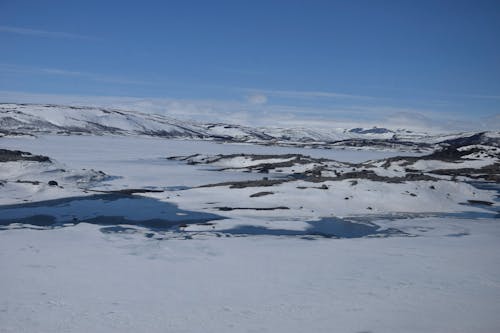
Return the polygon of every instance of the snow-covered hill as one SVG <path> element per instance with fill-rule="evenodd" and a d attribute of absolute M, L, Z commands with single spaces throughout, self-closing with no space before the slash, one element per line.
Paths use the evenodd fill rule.
<path fill-rule="evenodd" d="M 29 134 L 45 133 L 62 134 L 89 134 L 100 135 L 115 134 L 124 135 L 133 134 L 171 137 L 202 138 L 209 136 L 203 128 L 193 123 L 179 121 L 168 117 L 113 109 L 86 107 L 51 105 L 17 104 L 0 104 L 0 128 L 5 131 Z"/>
<path fill-rule="evenodd" d="M 266 144 L 365 147 L 414 149 L 419 148 L 430 148 L 437 143 L 465 140 L 470 137 L 475 138 L 471 144 L 482 144 L 485 140 L 490 144 L 499 140 L 500 134 L 490 132 L 485 134 L 471 133 L 432 135 L 410 131 L 405 129 L 369 128 L 332 128 L 326 129 L 304 128 L 282 128 L 278 126 L 262 128 L 256 128 L 234 124 L 228 124 L 216 122 L 208 123 L 180 120 L 163 115 L 144 113 L 119 109 L 45 104 L 0 104 L 0 136 L 26 134 L 30 135 L 45 134 L 79 134 L 102 135 L 137 135 L 170 138 L 215 140 Z"/>

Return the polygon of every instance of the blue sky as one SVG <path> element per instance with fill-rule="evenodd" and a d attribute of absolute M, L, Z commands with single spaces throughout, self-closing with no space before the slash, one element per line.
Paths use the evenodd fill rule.
<path fill-rule="evenodd" d="M 235 121 L 251 122 L 253 118 L 270 117 L 275 121 L 303 122 L 307 120 L 319 123 L 323 121 L 380 124 L 396 120 L 423 127 L 437 123 L 442 128 L 490 127 L 500 125 L 500 1 L 159 1 L 40 1 L 0 0 L 0 97 L 2 101 L 16 100 L 73 101 L 94 103 L 106 101 L 186 117 L 230 117 Z"/>

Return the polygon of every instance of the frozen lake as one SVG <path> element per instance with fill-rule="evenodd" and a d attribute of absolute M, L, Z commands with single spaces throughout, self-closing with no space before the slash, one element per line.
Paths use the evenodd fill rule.
<path fill-rule="evenodd" d="M 99 225 L 115 225 L 120 224 L 135 225 L 156 230 L 167 230 L 180 224 L 201 223 L 223 218 L 214 214 L 181 210 L 175 205 L 167 202 L 163 202 L 150 198 L 128 195 L 106 194 L 83 197 L 75 197 L 45 201 L 27 204 L 0 206 L 0 226 L 5 226 L 15 223 L 33 225 L 43 227 L 55 227 L 70 226 L 80 223 L 89 223 Z"/>

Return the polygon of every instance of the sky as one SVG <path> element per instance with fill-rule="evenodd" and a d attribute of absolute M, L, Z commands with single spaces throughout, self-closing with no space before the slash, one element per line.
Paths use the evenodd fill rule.
<path fill-rule="evenodd" d="M 120 106 L 144 111 L 169 114 L 175 117 L 263 125 L 354 125 L 429 128 L 456 130 L 475 129 L 500 129 L 500 1 L 471 0 L 325 1 L 245 1 L 241 0 L 225 1 L 42 1 L 0 0 L 0 102 L 38 102 Z"/>

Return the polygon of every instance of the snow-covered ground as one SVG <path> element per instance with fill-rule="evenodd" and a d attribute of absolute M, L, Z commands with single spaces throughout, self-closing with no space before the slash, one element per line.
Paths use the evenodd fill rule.
<path fill-rule="evenodd" d="M 201 225 L 193 224 L 174 231 L 151 230 L 142 226 L 126 226 L 118 232 L 108 232 L 109 227 L 86 223 L 60 228 L 24 228 L 13 226 L 0 231 L 0 332 L 385 332 L 500 332 L 500 223 L 493 210 L 498 208 L 497 202 L 490 207 L 460 205 L 470 199 L 494 202 L 497 192 L 478 189 L 469 184 L 447 180 L 386 183 L 361 178 L 355 185 L 349 180 L 327 181 L 317 184 L 300 180 L 278 184 L 270 188 L 231 188 L 224 186 L 178 189 L 228 181 L 257 180 L 267 175 L 235 170 L 215 171 L 219 168 L 252 167 L 255 162 L 238 156 L 213 165 L 193 164 L 165 159 L 170 156 L 233 154 L 299 154 L 354 163 L 400 155 L 393 152 L 306 149 L 118 136 L 43 136 L 39 137 L 0 138 L 0 149 L 16 149 L 50 157 L 53 161 L 42 168 L 25 161 L 4 163 L 0 172 L 9 182 L 0 187 L 1 205 L 91 194 L 90 189 L 153 188 L 167 191 L 142 195 L 178 205 L 181 209 L 219 214 L 231 218 Z M 381 230 L 398 230 L 390 235 L 382 233 L 360 238 L 339 239 L 300 235 L 310 227 L 324 228 L 324 224 L 314 224 L 320 217 L 358 216 L 360 223 L 373 223 Z M 237 208 L 287 206 L 277 210 L 217 210 L 222 206 Z M 448 167 L 449 163 L 424 162 L 424 168 Z M 276 157 L 261 160 L 267 163 L 288 162 L 290 158 Z M 296 236 L 278 235 L 271 230 L 297 231 Z M 104 171 L 103 182 L 91 182 L 89 176 L 102 175 L 97 171 Z M 38 185 L 14 182 L 17 179 L 43 181 Z M 238 233 L 238 228 L 251 225 L 253 233 Z M 249 196 L 263 190 L 276 193 L 253 197 Z M 45 183 L 53 177 L 61 186 L 49 186 Z M 361 212 L 374 215 L 368 221 L 359 216 Z M 388 218 L 395 213 L 414 213 L 392 218 Z M 67 179 L 80 179 L 78 187 Z M 81 215 L 95 215 L 93 208 Z M 69 207 L 69 203 L 61 202 L 58 207 Z M 280 175 L 269 173 L 271 180 Z M 190 213 L 178 210 L 178 216 Z"/>
<path fill-rule="evenodd" d="M 398 155 L 398 152 L 384 151 L 367 151 L 314 149 L 262 146 L 246 144 L 221 144 L 208 141 L 170 140 L 158 138 L 115 136 L 59 136 L 51 135 L 32 138 L 28 137 L 16 138 L 0 138 L 0 148 L 25 150 L 34 154 L 46 155 L 75 169 L 91 169 L 100 170 L 110 175 L 126 177 L 107 182 L 115 187 L 124 186 L 133 187 L 156 186 L 192 186 L 227 180 L 261 178 L 250 174 L 241 175 L 211 172 L 209 167 L 204 168 L 187 166 L 183 163 L 165 160 L 167 157 L 200 153 L 215 154 L 249 153 L 264 154 L 305 154 L 314 157 L 323 157 L 345 161 L 360 162 L 370 159 L 378 159 Z"/>
<path fill-rule="evenodd" d="M 0 332 L 362 332 L 497 332 L 500 327 L 498 316 L 500 309 L 500 229 L 495 221 L 460 221 L 454 222 L 473 231 L 466 237 L 427 236 L 411 238 L 396 237 L 376 239 L 309 240 L 273 237 L 217 238 L 160 241 L 136 235 L 101 234 L 95 226 L 82 224 L 77 227 L 43 231 L 29 230 L 0 231 Z M 440 220 L 427 225 L 439 228 Z"/>

